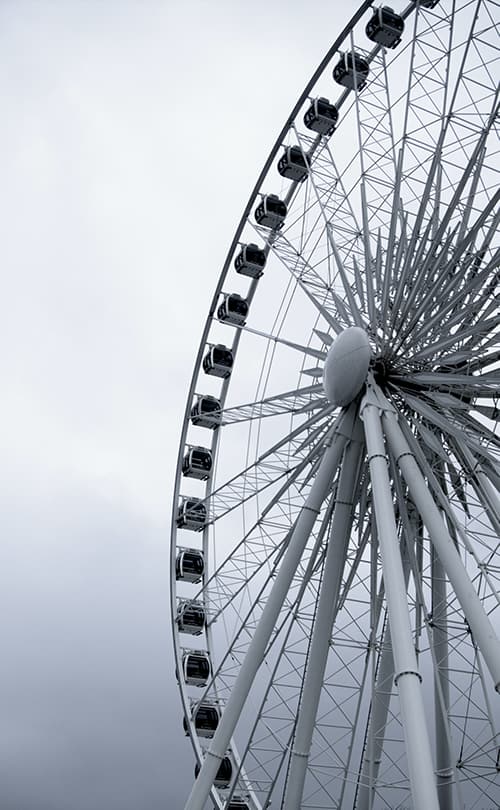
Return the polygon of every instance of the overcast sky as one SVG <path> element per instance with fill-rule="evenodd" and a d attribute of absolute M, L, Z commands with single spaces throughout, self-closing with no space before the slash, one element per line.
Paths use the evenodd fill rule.
<path fill-rule="evenodd" d="M 0 155 L 1 379 L 0 420 L 2 541 L 0 545 L 0 810 L 168 810 L 182 807 L 191 783 L 194 761 L 183 731 L 173 672 L 168 603 L 168 533 L 175 460 L 185 399 L 198 342 L 211 295 L 244 204 L 279 129 L 311 73 L 356 6 L 355 2 L 178 2 L 162 0 L 0 0 Z"/>

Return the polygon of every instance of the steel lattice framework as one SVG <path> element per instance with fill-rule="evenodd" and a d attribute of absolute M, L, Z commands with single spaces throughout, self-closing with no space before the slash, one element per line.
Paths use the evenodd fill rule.
<path fill-rule="evenodd" d="M 498 223 L 498 3 L 491 0 L 418 0 L 393 11 L 405 23 L 400 42 L 392 49 L 366 38 L 365 26 L 379 11 L 365 1 L 328 52 L 281 131 L 242 215 L 210 306 L 191 383 L 181 436 L 172 521 L 172 617 L 178 679 L 185 720 L 200 771 L 185 810 L 203 810 L 209 801 L 218 809 L 355 810 L 456 810 L 500 807 L 500 752 L 498 692 L 500 685 L 500 536 L 498 403 L 500 378 L 497 227 Z M 323 386 L 324 366 L 353 327 L 366 336 L 371 358 L 362 385 L 350 401 L 338 408 Z M 330 99 L 340 116 L 333 132 L 320 133 L 304 126 L 304 114 L 316 98 Z M 234 261 L 243 246 L 256 243 L 265 257 L 264 275 L 234 269 Z M 254 210 L 272 192 L 287 206 L 283 222 L 256 221 Z M 301 181 L 278 174 L 275 161 L 292 148 L 306 170 Z M 243 296 L 249 313 L 233 320 L 219 306 L 229 292 Z M 334 83 L 331 70 L 351 57 L 350 87 Z M 214 369 L 213 345 L 230 352 L 232 367 Z M 198 402 L 213 396 L 209 418 L 199 420 Z M 190 462 L 193 446 L 207 462 L 201 473 Z M 198 566 L 194 574 L 183 568 L 189 553 Z M 370 66 L 364 88 L 357 72 Z M 221 776 L 225 756 L 230 770 Z"/>

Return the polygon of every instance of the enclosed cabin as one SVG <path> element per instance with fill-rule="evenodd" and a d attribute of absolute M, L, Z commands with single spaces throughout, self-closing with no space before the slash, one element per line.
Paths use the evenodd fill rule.
<path fill-rule="evenodd" d="M 177 519 L 177 524 L 178 528 L 186 529 L 194 531 L 199 531 L 203 529 L 207 519 L 207 512 L 206 507 L 202 500 L 197 498 L 183 498 L 178 506 Z"/>
<path fill-rule="evenodd" d="M 303 153 L 301 149 L 297 146 L 288 146 L 279 160 L 278 165 L 278 170 L 281 176 L 294 181 L 302 182 L 307 178 L 310 166 L 310 160 L 307 154 Z"/>
<path fill-rule="evenodd" d="M 404 30 L 404 21 L 402 17 L 394 12 L 393 8 L 387 7 L 380 7 L 374 11 L 374 14 L 366 26 L 366 34 L 369 39 L 387 48 L 395 48 L 401 41 L 401 37 Z"/>
<path fill-rule="evenodd" d="M 203 480 L 208 480 L 212 467 L 212 454 L 210 450 L 206 448 L 198 446 L 189 446 L 186 454 L 183 459 L 182 468 L 182 476 Z"/>
<path fill-rule="evenodd" d="M 258 224 L 271 229 L 276 230 L 281 228 L 286 217 L 287 211 L 286 205 L 276 194 L 269 194 L 262 197 L 261 201 L 255 210 L 255 218 Z"/>
<path fill-rule="evenodd" d="M 194 600 L 182 600 L 177 607 L 176 621 L 178 626 L 179 632 L 186 633 L 192 635 L 200 635 L 204 630 L 206 623 L 206 615 L 205 610 L 202 604 Z"/>
<path fill-rule="evenodd" d="M 212 738 L 218 726 L 220 718 L 218 706 L 205 701 L 193 709 L 192 715 L 193 721 L 197 735 L 201 737 Z M 184 717 L 183 724 L 186 735 L 189 734 L 189 727 Z"/>
<path fill-rule="evenodd" d="M 186 684 L 201 687 L 207 684 L 211 674 L 211 668 L 209 656 L 206 652 L 200 651 L 186 651 L 183 656 L 182 663 L 183 673 Z"/>
<path fill-rule="evenodd" d="M 203 360 L 203 368 L 206 374 L 222 378 L 226 378 L 230 376 L 233 364 L 233 353 L 229 348 L 221 344 L 217 344 L 209 347 L 208 351 Z"/>
<path fill-rule="evenodd" d="M 441 0 L 420 0 L 420 7 L 426 8 L 427 9 L 431 9 L 438 5 L 438 4 Z M 412 0 L 415 4 L 419 1 L 417 0 Z"/>
<path fill-rule="evenodd" d="M 233 770 L 231 759 L 227 756 L 222 759 L 214 780 L 214 786 L 220 789 L 226 789 L 230 786 Z M 195 778 L 197 778 L 201 769 L 199 764 L 196 762 L 195 769 Z"/>
<path fill-rule="evenodd" d="M 227 805 L 225 810 L 250 810 L 249 805 L 243 798 L 237 797 L 233 797 Z"/>
<path fill-rule="evenodd" d="M 222 302 L 217 309 L 217 318 L 221 321 L 239 326 L 243 326 L 246 322 L 246 318 L 248 314 L 249 308 L 248 302 L 242 297 L 234 292 L 230 294 L 225 294 Z"/>
<path fill-rule="evenodd" d="M 190 415 L 191 421 L 193 425 L 215 429 L 221 424 L 222 417 L 220 400 L 210 395 L 203 395 L 198 397 L 191 409 Z"/>
<path fill-rule="evenodd" d="M 190 549 L 181 549 L 178 553 L 176 559 L 176 580 L 192 583 L 200 582 L 204 573 L 204 558 L 203 554 L 200 550 Z"/>
<path fill-rule="evenodd" d="M 329 102 L 330 101 L 322 96 L 314 100 L 304 115 L 304 123 L 307 128 L 321 135 L 328 136 L 334 132 L 338 119 L 339 115 L 336 107 Z"/>
<path fill-rule="evenodd" d="M 253 243 L 243 245 L 240 252 L 236 257 L 234 261 L 234 266 L 237 273 L 252 278 L 259 278 L 263 273 L 266 263 L 266 253 Z"/>
<path fill-rule="evenodd" d="M 347 52 L 341 58 L 333 70 L 333 77 L 336 82 L 349 89 L 361 91 L 365 85 L 369 74 L 369 64 L 365 58 L 355 53 Z"/>

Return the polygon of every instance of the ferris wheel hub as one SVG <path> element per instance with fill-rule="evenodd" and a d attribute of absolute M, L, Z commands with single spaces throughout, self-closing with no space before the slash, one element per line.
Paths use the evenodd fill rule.
<path fill-rule="evenodd" d="M 359 327 L 349 327 L 339 334 L 332 345 L 325 360 L 323 379 L 324 390 L 329 401 L 336 406 L 345 406 L 352 402 L 359 393 L 366 379 L 372 355 L 368 337 L 365 331 Z"/>

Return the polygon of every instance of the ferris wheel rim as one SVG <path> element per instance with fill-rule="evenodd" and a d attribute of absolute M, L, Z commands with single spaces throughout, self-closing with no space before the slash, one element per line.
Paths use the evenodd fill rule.
<path fill-rule="evenodd" d="M 283 141 L 283 135 L 288 128 L 292 117 L 291 116 L 277 140 L 249 200 L 228 255 L 214 296 L 200 346 L 194 372 L 187 404 L 183 432 L 180 445 L 178 467 L 173 509 L 174 513 L 173 518 L 172 555 L 174 555 L 177 548 L 175 522 L 180 476 L 180 467 L 186 442 L 186 438 L 190 407 L 192 403 L 196 384 L 198 380 L 204 351 L 210 326 L 228 269 L 251 208 L 254 203 L 271 164 L 275 157 Z M 296 106 L 295 110 L 300 110 L 308 91 L 314 84 L 316 79 L 313 80 L 308 85 Z M 175 628 L 175 581 L 173 581 L 172 620 Z M 358 11 L 359 19 L 372 3 L 363 3 Z M 197 755 L 199 755 L 201 750 L 193 734 L 192 739 Z M 352 30 L 355 25 L 352 21 L 343 33 L 347 36 Z M 222 391 L 221 401 L 224 401 L 228 383 L 224 382 Z M 181 658 L 176 639 L 176 659 L 179 665 Z M 190 713 L 183 694 L 183 699 L 186 717 Z M 215 431 L 212 447 L 217 448 L 217 431 Z M 328 65 L 337 51 L 334 51 L 328 61 Z M 214 793 L 215 801 L 220 801 L 218 794 Z M 326 71 L 326 64 L 324 59 L 325 65 L 320 73 Z M 417 6 L 412 3 L 412 11 Z M 211 649 L 209 641 L 207 649 Z M 357 23 L 358 18 L 355 14 Z"/>

